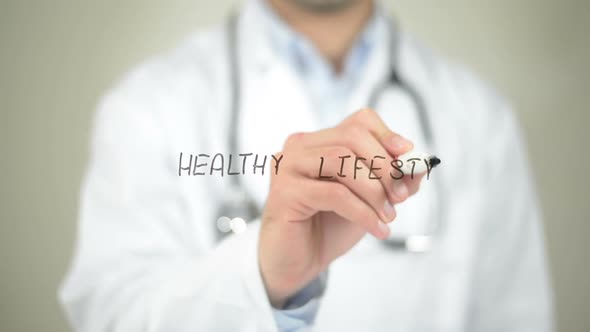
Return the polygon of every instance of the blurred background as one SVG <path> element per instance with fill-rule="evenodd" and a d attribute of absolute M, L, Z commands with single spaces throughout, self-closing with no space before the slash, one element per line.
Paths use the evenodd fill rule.
<path fill-rule="evenodd" d="M 190 32 L 216 22 L 239 1 L 138 0 L 66 1 L 0 0 L 0 142 L 1 146 L 0 255 L 0 331 L 66 331 L 68 327 L 56 299 L 56 291 L 70 261 L 75 235 L 79 186 L 87 160 L 90 120 L 98 99 L 105 90 L 130 67 L 149 56 L 173 47 Z M 525 131 L 545 217 L 545 228 L 556 302 L 559 331 L 587 331 L 590 324 L 590 266 L 588 239 L 590 232 L 590 182 L 586 173 L 590 164 L 590 151 L 585 134 L 590 122 L 590 1 L 495 0 L 490 1 L 453 0 L 445 1 L 389 0 L 384 3 L 398 17 L 402 25 L 445 56 L 466 64 L 513 102 Z"/>

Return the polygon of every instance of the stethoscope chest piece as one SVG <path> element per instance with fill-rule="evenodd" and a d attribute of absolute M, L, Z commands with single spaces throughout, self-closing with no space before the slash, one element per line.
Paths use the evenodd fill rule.
<path fill-rule="evenodd" d="M 223 237 L 226 235 L 233 233 L 240 233 L 246 230 L 247 226 L 246 221 L 250 221 L 253 220 L 259 216 L 259 210 L 256 204 L 243 188 L 232 184 L 223 192 L 223 196 L 221 200 L 221 205 L 218 210 L 220 212 L 217 221 L 217 228 L 219 237 Z"/>

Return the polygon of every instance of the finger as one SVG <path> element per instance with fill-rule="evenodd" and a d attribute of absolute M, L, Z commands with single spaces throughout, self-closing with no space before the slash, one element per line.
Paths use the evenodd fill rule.
<path fill-rule="evenodd" d="M 332 211 L 347 220 L 360 226 L 374 236 L 380 239 L 384 239 L 388 237 L 390 232 L 389 227 L 379 219 L 379 217 L 371 207 L 361 199 L 354 194 L 351 190 L 342 184 L 337 182 L 321 181 L 303 178 L 301 178 L 301 186 L 306 190 L 298 191 L 299 196 L 298 199 L 306 205 L 319 211 Z"/>
<path fill-rule="evenodd" d="M 353 123 L 306 134 L 300 138 L 300 143 L 307 148 L 333 146 L 344 146 L 350 149 L 356 155 L 364 158 L 363 163 L 367 169 L 371 169 L 372 177 L 377 178 L 382 185 L 388 200 L 392 203 L 399 203 L 407 198 L 407 191 L 397 189 L 397 183 L 389 174 L 389 161 L 394 158 L 390 154 L 377 139 L 377 138 L 366 129 L 354 123 Z M 345 160 L 350 166 L 350 162 L 355 159 Z"/>
<path fill-rule="evenodd" d="M 365 202 L 370 205 L 384 222 L 391 222 L 395 217 L 395 210 L 392 202 L 390 202 L 384 189 L 380 181 L 369 177 L 369 168 L 365 166 L 357 157 L 355 153 L 346 147 L 338 146 L 320 147 L 305 150 L 305 154 L 298 156 L 297 161 L 293 166 L 295 172 L 310 179 L 319 180 L 323 180 L 340 182 L 344 185 Z M 354 172 L 341 173 L 341 165 L 342 157 L 347 157 L 346 159 L 350 168 L 354 168 Z"/>
<path fill-rule="evenodd" d="M 400 135 L 390 130 L 380 117 L 373 109 L 365 108 L 353 114 L 344 120 L 341 124 L 356 124 L 366 129 L 380 141 L 389 153 L 393 156 L 398 156 L 412 150 L 413 146 L 412 142 L 406 139 Z"/>
<path fill-rule="evenodd" d="M 413 196 L 419 190 L 421 182 L 424 177 L 426 173 L 421 173 L 419 174 L 415 174 L 413 177 L 409 176 L 405 176 L 404 178 L 404 182 L 408 189 L 408 192 L 409 196 Z"/>

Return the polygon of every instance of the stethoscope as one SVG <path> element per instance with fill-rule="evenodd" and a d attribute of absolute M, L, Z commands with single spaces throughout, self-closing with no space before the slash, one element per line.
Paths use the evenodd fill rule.
<path fill-rule="evenodd" d="M 412 85 L 402 79 L 396 70 L 399 41 L 398 36 L 392 22 L 388 20 L 390 40 L 390 53 L 388 65 L 391 69 L 387 76 L 375 87 L 370 95 L 368 105 L 374 110 L 380 98 L 390 86 L 397 86 L 406 91 L 414 103 L 416 108 L 426 144 L 433 151 L 435 144 L 433 137 L 433 129 L 428 116 L 426 106 L 423 99 Z M 236 228 L 243 229 L 244 220 L 252 220 L 259 216 L 260 212 L 252 197 L 248 194 L 239 176 L 230 177 L 231 182 L 224 194 L 223 200 L 219 209 L 217 227 L 220 237 Z M 240 102 L 241 92 L 238 42 L 237 38 L 238 32 L 238 15 L 232 13 L 228 18 L 226 23 L 227 43 L 227 58 L 229 69 L 230 105 L 229 122 L 229 152 L 236 155 L 238 149 L 238 122 L 240 111 Z M 432 222 L 428 233 L 403 237 L 393 236 L 381 242 L 391 248 L 411 252 L 426 252 L 432 249 L 436 236 L 442 232 L 444 213 L 444 198 L 443 187 L 439 177 L 432 177 L 435 186 L 436 206 L 434 215 L 436 220 Z M 237 221 L 235 227 L 229 223 Z"/>

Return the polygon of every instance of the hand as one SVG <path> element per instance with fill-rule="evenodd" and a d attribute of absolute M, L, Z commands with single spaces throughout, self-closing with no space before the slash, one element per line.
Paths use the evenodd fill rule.
<path fill-rule="evenodd" d="M 283 157 L 279 174 L 272 173 L 270 191 L 263 213 L 258 252 L 260 269 L 271 304 L 275 307 L 281 307 L 286 299 L 294 294 L 327 268 L 332 261 L 352 248 L 367 232 L 380 239 L 386 239 L 390 233 L 387 224 L 397 216 L 393 205 L 402 202 L 417 191 L 422 176 L 406 177 L 400 180 L 393 180 L 386 166 L 373 172 L 373 176 L 382 176 L 379 180 L 369 179 L 369 161 L 358 171 L 356 181 L 350 173 L 345 177 L 335 177 L 329 180 L 318 179 L 320 156 L 330 162 L 323 166 L 327 174 L 336 174 L 340 168 L 340 156 L 349 155 L 348 164 L 353 163 L 356 155 L 371 160 L 375 155 L 389 157 L 384 163 L 412 149 L 412 143 L 388 129 L 376 113 L 368 108 L 353 114 L 336 127 L 310 133 L 290 135 L 284 146 Z"/>

